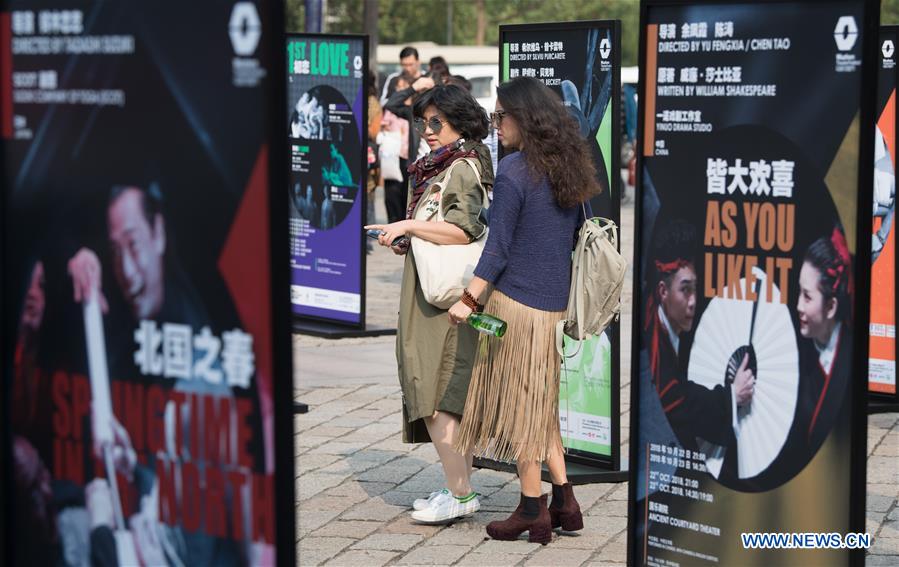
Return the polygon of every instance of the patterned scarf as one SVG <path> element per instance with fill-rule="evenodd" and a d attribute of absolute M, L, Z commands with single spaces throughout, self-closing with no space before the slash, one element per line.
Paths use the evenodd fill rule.
<path fill-rule="evenodd" d="M 446 170 L 457 159 L 468 157 L 477 157 L 477 153 L 474 148 L 464 149 L 465 139 L 460 139 L 454 142 L 432 151 L 427 155 L 411 164 L 408 168 L 408 172 L 412 175 L 412 197 L 407 210 L 407 219 L 411 219 L 414 211 L 428 185 L 427 181 Z"/>

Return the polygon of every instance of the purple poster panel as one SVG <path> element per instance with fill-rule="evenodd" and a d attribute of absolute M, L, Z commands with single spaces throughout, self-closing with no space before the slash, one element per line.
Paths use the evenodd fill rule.
<path fill-rule="evenodd" d="M 332 36 L 315 34 L 289 35 L 287 41 L 287 128 L 289 151 L 289 169 L 291 300 L 294 314 L 304 317 L 360 325 L 364 324 L 362 227 L 365 208 L 364 130 L 366 106 L 365 87 L 366 54 L 364 37 L 358 36 Z"/>

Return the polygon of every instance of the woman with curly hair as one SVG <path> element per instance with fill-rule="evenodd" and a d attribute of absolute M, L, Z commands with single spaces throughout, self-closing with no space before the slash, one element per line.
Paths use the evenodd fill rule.
<path fill-rule="evenodd" d="M 581 513 L 567 478 L 559 425 L 559 380 L 561 362 L 554 345 L 554 326 L 564 317 L 569 293 L 571 256 L 580 226 L 590 214 L 588 198 L 601 192 L 588 146 L 579 133 L 578 126 L 554 92 L 533 78 L 517 78 L 500 86 L 492 119 L 503 147 L 519 151 L 504 158 L 499 165 L 490 217 L 490 231 L 484 252 L 462 299 L 448 310 L 453 324 L 462 322 L 487 299 L 483 309 L 509 323 L 503 341 L 489 339 L 478 351 L 456 448 L 504 461 L 516 461 L 522 490 L 520 505 L 508 520 L 491 522 L 486 530 L 493 539 L 512 540 L 529 530 L 529 542 L 549 543 L 554 526 L 570 531 L 583 528 Z M 546 460 L 553 481 L 553 501 L 548 510 L 545 495 L 541 496 L 541 463 Z"/>
<path fill-rule="evenodd" d="M 487 115 L 467 91 L 455 85 L 439 85 L 423 92 L 414 104 L 413 126 L 430 147 L 432 152 L 410 165 L 410 194 L 404 220 L 385 225 L 370 225 L 365 228 L 381 229 L 380 243 L 406 256 L 400 299 L 397 339 L 398 371 L 403 393 L 404 441 L 414 443 L 432 441 L 438 453 L 446 476 L 446 487 L 414 502 L 412 518 L 421 523 L 440 523 L 476 513 L 480 506 L 476 493 L 470 488 L 471 453 L 454 451 L 453 444 L 463 411 L 476 347 L 476 332 L 467 326 L 457 328 L 447 321 L 446 310 L 427 302 L 417 272 L 416 259 L 407 239 L 393 242 L 404 237 L 415 237 L 440 245 L 464 245 L 484 237 L 487 227 L 483 211 L 488 207 L 484 195 L 494 182 L 489 150 L 479 141 L 486 136 L 489 126 Z M 444 221 L 417 220 L 416 212 L 430 203 L 439 203 Z M 434 183 L 444 183 L 438 202 L 430 198 Z"/>

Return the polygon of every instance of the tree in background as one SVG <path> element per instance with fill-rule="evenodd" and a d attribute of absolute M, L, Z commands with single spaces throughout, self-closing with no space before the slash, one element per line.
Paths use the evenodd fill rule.
<path fill-rule="evenodd" d="M 622 23 L 622 65 L 627 66 L 637 65 L 639 30 L 639 0 L 453 0 L 449 9 L 447 0 L 327 0 L 324 22 L 325 31 L 336 33 L 364 33 L 364 15 L 363 4 L 376 3 L 378 7 L 378 43 L 399 44 L 421 41 L 446 42 L 447 29 L 452 29 L 452 43 L 458 45 L 497 45 L 499 24 L 550 22 L 599 19 L 620 19 Z M 304 0 L 287 0 L 287 31 L 303 31 Z M 899 0 L 881 0 L 881 23 L 886 24 L 899 24 Z M 451 26 L 447 25 L 451 13 Z"/>

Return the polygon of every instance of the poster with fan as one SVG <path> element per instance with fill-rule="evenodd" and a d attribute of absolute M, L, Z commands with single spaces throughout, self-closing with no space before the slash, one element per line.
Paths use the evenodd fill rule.
<path fill-rule="evenodd" d="M 853 496 L 864 483 L 864 422 L 859 420 L 865 385 L 855 378 L 866 366 L 867 327 L 871 167 L 862 167 L 872 152 L 874 57 L 876 10 L 866 1 L 733 3 L 648 1 L 642 2 L 640 150 L 634 297 L 629 562 L 636 565 L 694 564 L 700 560 L 728 565 L 845 564 L 860 557 L 851 549 L 787 550 L 748 550 L 740 543 L 741 532 L 863 532 L 864 502 Z M 809 501 L 809 494 L 827 494 L 829 498 Z"/>

